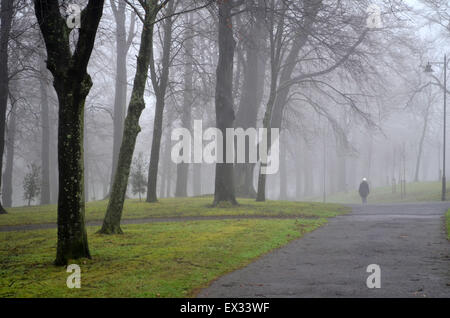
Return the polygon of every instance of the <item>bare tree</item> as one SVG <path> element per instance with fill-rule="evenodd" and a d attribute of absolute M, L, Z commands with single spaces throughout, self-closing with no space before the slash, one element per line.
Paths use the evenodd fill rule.
<path fill-rule="evenodd" d="M 226 146 L 227 142 L 226 133 L 226 128 L 232 128 L 235 117 L 233 105 L 233 62 L 236 43 L 233 34 L 232 12 L 239 2 L 231 1 L 222 1 L 218 2 L 218 37 L 219 59 L 216 71 L 216 93 L 215 97 L 216 125 L 218 129 L 222 132 L 223 140 L 223 147 L 222 156 L 216 164 L 215 183 L 215 188 L 213 205 L 217 205 L 223 201 L 229 202 L 234 205 L 238 204 L 235 197 L 234 174 L 233 163 L 226 163 Z"/>
<path fill-rule="evenodd" d="M 167 6 L 165 13 L 167 17 L 163 22 L 163 33 L 164 31 L 161 64 L 161 70 L 159 77 L 156 72 L 156 66 L 154 58 L 154 53 L 150 54 L 150 67 L 152 83 L 156 98 L 155 113 L 153 129 L 153 135 L 149 168 L 148 174 L 147 197 L 146 202 L 157 202 L 157 181 L 159 162 L 162 131 L 163 116 L 164 112 L 166 91 L 168 85 L 171 62 L 172 37 L 173 29 L 173 15 L 175 8 L 175 1 L 170 1 Z"/>
<path fill-rule="evenodd" d="M 2 172 L 5 137 L 6 116 L 8 100 L 8 85 L 9 81 L 8 62 L 8 46 L 12 22 L 14 10 L 13 4 L 13 0 L 1 0 L 0 25 L 0 172 Z M 0 214 L 6 214 L 6 212 L 0 202 Z M 0 179 L 0 187 L 1 185 L 1 177 Z"/>
<path fill-rule="evenodd" d="M 127 56 L 135 34 L 135 26 L 136 12 L 132 12 L 127 36 L 126 23 L 126 1 L 118 1 L 117 5 L 115 0 L 110 0 L 110 3 L 116 24 L 115 37 L 116 35 L 116 61 L 114 107 L 113 118 L 113 147 L 111 173 L 111 185 L 114 180 L 114 176 L 117 166 L 118 157 L 121 143 L 126 109 L 127 93 Z"/>
<path fill-rule="evenodd" d="M 57 252 L 55 265 L 66 265 L 68 260 L 85 257 L 90 258 L 85 224 L 83 136 L 84 108 L 85 100 L 92 85 L 91 78 L 87 72 L 87 66 L 93 49 L 98 26 L 102 15 L 104 0 L 94 1 L 90 0 L 81 13 L 80 20 L 80 27 L 75 48 L 72 54 L 69 35 L 70 31 L 61 13 L 58 0 L 34 0 L 35 12 L 45 43 L 47 51 L 47 67 L 53 75 L 54 80 L 53 84 L 58 97 L 59 110 L 58 152 L 59 174 L 58 224 L 58 239 Z"/>
<path fill-rule="evenodd" d="M 145 86 L 151 57 L 153 54 L 153 31 L 157 16 L 160 10 L 164 7 L 168 0 L 161 2 L 157 0 L 140 2 L 145 13 L 143 17 L 139 12 L 137 7 L 133 7 L 135 11 L 143 24 L 142 28 L 139 52 L 137 58 L 137 64 L 132 93 L 124 126 L 124 129 L 117 167 L 109 201 L 102 227 L 98 232 L 104 234 L 118 234 L 122 233 L 120 224 L 130 171 L 131 164 L 137 137 L 141 129 L 139 125 L 139 119 L 145 107 L 144 96 Z"/>
<path fill-rule="evenodd" d="M 184 81 L 182 120 L 182 127 L 189 129 L 191 128 L 192 111 L 193 103 L 193 60 L 194 46 L 193 44 L 194 38 L 193 13 L 186 15 L 187 22 L 186 24 L 187 32 L 185 33 L 184 48 L 185 52 Z M 184 162 L 177 165 L 177 176 L 175 196 L 180 197 L 186 197 L 187 195 L 188 172 L 189 164 Z"/>

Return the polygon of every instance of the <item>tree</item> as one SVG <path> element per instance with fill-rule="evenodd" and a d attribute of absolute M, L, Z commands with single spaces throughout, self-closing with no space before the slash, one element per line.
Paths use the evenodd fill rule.
<path fill-rule="evenodd" d="M 246 129 L 257 126 L 257 120 L 258 112 L 261 106 L 264 93 L 265 75 L 267 55 L 266 49 L 267 35 L 267 31 L 264 23 L 266 16 L 266 8 L 264 0 L 251 0 L 245 2 L 249 22 L 240 27 L 238 33 L 241 37 L 243 51 L 243 81 L 238 109 L 236 115 L 235 127 Z M 236 194 L 240 197 L 250 197 L 254 198 L 257 195 L 253 184 L 255 163 L 248 163 L 249 145 L 249 141 L 246 137 L 245 147 L 246 159 L 246 163 L 239 163 L 235 164 L 235 178 Z"/>
<path fill-rule="evenodd" d="M 357 13 L 347 7 L 341 2 L 326 5 L 321 1 L 308 0 L 301 3 L 300 18 L 297 12 L 299 8 L 294 1 L 282 1 L 279 8 L 272 3 L 271 13 L 275 8 L 278 22 L 276 32 L 274 28 L 274 17 L 269 19 L 269 25 L 271 77 L 270 93 L 263 120 L 263 127 L 268 129 L 268 140 L 270 140 L 271 128 L 281 129 L 285 108 L 293 94 L 305 95 L 300 91 L 290 94 L 291 86 L 307 83 L 314 83 L 321 94 L 327 94 L 320 86 L 330 89 L 352 107 L 356 112 L 364 117 L 364 113 L 356 105 L 355 101 L 347 94 L 339 90 L 340 81 L 329 81 L 317 79 L 333 72 L 343 66 L 347 72 L 351 73 L 351 69 L 346 63 L 354 56 L 363 55 L 356 50 L 366 38 L 369 28 L 361 26 L 366 20 L 362 18 L 356 18 Z M 265 184 L 266 176 L 259 171 L 257 201 L 265 201 Z M 335 121 L 330 113 L 324 112 L 322 107 L 309 98 L 308 103 L 313 106 L 314 111 L 325 113 L 327 119 Z M 360 67 L 362 63 L 354 62 L 358 67 L 358 72 L 362 73 Z M 336 38 L 341 39 L 340 45 L 336 45 Z M 337 9 L 341 14 L 333 14 Z M 318 59 L 321 63 L 314 63 Z M 296 70 L 299 74 L 294 76 Z M 337 97 L 329 97 L 333 100 Z M 270 151 L 270 143 L 267 150 Z M 296 67 L 301 63 L 301 67 Z"/>
<path fill-rule="evenodd" d="M 139 119 L 145 107 L 144 94 L 148 71 L 153 49 L 153 32 L 156 19 L 158 13 L 169 0 L 166 0 L 161 3 L 157 0 L 147 1 L 141 3 L 145 12 L 144 18 L 139 12 L 138 16 L 142 23 L 141 41 L 139 51 L 137 58 L 137 64 L 132 93 L 124 126 L 122 141 L 119 154 L 118 162 L 107 210 L 104 218 L 102 227 L 99 232 L 103 234 L 119 234 L 123 233 L 120 227 L 120 224 L 132 159 L 135 147 L 137 137 L 141 129 L 139 125 Z M 136 14 L 138 9 L 134 7 Z"/>
<path fill-rule="evenodd" d="M 0 175 L 2 170 L 5 139 L 6 113 L 7 112 L 9 75 L 8 68 L 8 46 L 12 22 L 14 10 L 13 5 L 13 0 L 1 0 L 0 25 Z M 0 204 L 0 214 L 6 214 L 6 212 L 1 203 Z M 1 177 L 0 179 L 0 187 L 1 185 Z"/>
<path fill-rule="evenodd" d="M 233 128 L 233 124 L 235 117 L 233 105 L 233 62 L 236 43 L 234 39 L 233 33 L 232 10 L 236 4 L 235 1 L 230 0 L 226 1 L 218 1 L 219 10 L 218 15 L 218 35 L 219 59 L 216 71 L 215 112 L 216 110 L 216 127 L 222 132 L 223 140 L 223 147 L 222 156 L 216 164 L 215 183 L 215 188 L 213 206 L 217 205 L 223 201 L 229 202 L 235 206 L 237 203 L 235 196 L 233 163 L 226 163 L 226 146 L 228 141 L 226 137 L 226 128 Z"/>
<path fill-rule="evenodd" d="M 144 194 L 146 190 L 147 185 L 147 181 L 145 175 L 145 163 L 142 151 L 134 161 L 131 174 L 131 178 L 132 192 L 135 196 L 137 194 L 139 195 L 139 199 L 141 202 L 141 194 Z"/>
<path fill-rule="evenodd" d="M 114 0 L 110 0 L 111 7 L 116 24 L 116 29 L 115 33 L 116 37 L 116 68 L 115 79 L 113 125 L 113 147 L 111 173 L 111 186 L 114 180 L 114 176 L 117 166 L 118 158 L 121 142 L 126 109 L 127 85 L 127 55 L 134 37 L 135 21 L 136 13 L 132 12 L 131 18 L 127 37 L 126 24 L 126 1 L 118 1 L 117 6 Z"/>
<path fill-rule="evenodd" d="M 150 58 L 150 63 L 151 79 L 156 98 L 155 112 L 152 143 L 150 159 L 148 175 L 147 196 L 147 202 L 157 202 L 157 181 L 161 143 L 163 118 L 165 103 L 165 99 L 169 78 L 169 74 L 171 63 L 172 34 L 173 32 L 173 15 L 175 7 L 175 1 L 169 1 L 165 13 L 167 17 L 163 23 L 163 33 L 164 31 L 162 52 L 161 69 L 159 76 L 157 76 L 153 50 L 151 51 Z"/>
<path fill-rule="evenodd" d="M 40 111 L 41 115 L 42 136 L 41 155 L 42 176 L 41 199 L 41 205 L 50 204 L 50 130 L 49 111 L 48 96 L 47 89 L 48 85 L 47 80 L 48 82 L 47 70 L 45 66 L 45 60 L 41 57 L 40 66 L 40 75 L 39 79 L 40 85 L 40 101 L 41 107 Z"/>
<path fill-rule="evenodd" d="M 92 85 L 91 78 L 87 72 L 87 68 L 93 48 L 98 27 L 102 15 L 104 0 L 89 1 L 80 14 L 80 26 L 73 54 L 71 49 L 70 36 L 71 31 L 61 14 L 58 0 L 35 0 L 34 3 L 36 16 L 45 42 L 47 53 L 47 66 L 54 78 L 53 84 L 58 98 L 59 110 L 58 149 L 59 183 L 58 214 L 58 241 L 55 265 L 66 265 L 69 259 L 91 258 L 89 250 L 85 224 L 84 177 L 83 139 L 84 125 L 84 103 Z"/>
<path fill-rule="evenodd" d="M 28 166 L 28 173 L 25 175 L 23 183 L 24 195 L 24 199 L 28 202 L 28 206 L 30 206 L 32 200 L 33 201 L 39 194 L 41 189 L 40 184 L 41 175 L 40 168 L 39 166 L 33 163 Z"/>
<path fill-rule="evenodd" d="M 267 139 L 269 143 L 271 140 L 271 127 L 272 113 L 277 93 L 277 86 L 282 59 L 283 55 L 282 51 L 283 47 L 283 41 L 285 30 L 285 5 L 283 2 L 280 11 L 281 13 L 277 18 L 275 14 L 275 4 L 272 0 L 268 21 L 269 27 L 270 57 L 270 85 L 269 96 L 263 119 L 263 128 L 267 130 L 267 135 L 262 137 Z M 266 175 L 261 172 L 264 164 L 261 161 L 256 200 L 257 201 L 265 201 L 266 191 Z"/>
<path fill-rule="evenodd" d="M 194 30 L 192 13 L 187 15 L 187 23 L 186 25 L 187 31 L 185 35 L 184 46 L 185 53 L 184 80 L 183 102 L 182 119 L 182 128 L 191 129 L 191 116 L 193 104 L 193 53 L 194 49 L 193 36 Z M 188 172 L 189 164 L 184 162 L 177 165 L 177 174 L 175 196 L 178 197 L 186 197 L 187 195 Z"/>
<path fill-rule="evenodd" d="M 16 117 L 17 107 L 15 107 L 16 101 L 11 93 L 11 86 L 9 84 L 11 109 L 9 113 L 9 118 L 8 122 L 6 146 L 6 155 L 5 170 L 3 176 L 2 195 L 4 207 L 12 207 L 13 179 L 14 157 L 15 147 L 16 123 Z"/>

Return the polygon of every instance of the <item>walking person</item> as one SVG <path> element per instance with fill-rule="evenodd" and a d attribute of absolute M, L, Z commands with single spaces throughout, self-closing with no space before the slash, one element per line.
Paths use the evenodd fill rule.
<path fill-rule="evenodd" d="M 367 196 L 368 196 L 370 192 L 369 189 L 369 185 L 366 178 L 363 178 L 361 183 L 360 184 L 359 189 L 359 193 L 361 197 L 363 205 L 367 203 Z"/>

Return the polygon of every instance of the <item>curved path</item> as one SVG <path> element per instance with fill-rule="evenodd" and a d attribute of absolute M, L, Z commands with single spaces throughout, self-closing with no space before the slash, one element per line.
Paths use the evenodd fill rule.
<path fill-rule="evenodd" d="M 198 294 L 199 297 L 450 297 L 450 243 L 446 239 L 443 216 L 450 203 L 437 203 L 368 205 L 366 206 L 354 205 L 352 213 L 331 219 L 328 224 L 281 248 L 262 257 L 245 268 L 233 272 L 220 278 Z M 366 271 L 368 264 L 378 264 L 381 269 L 381 289 L 370 289 L 365 285 L 369 275 Z"/>

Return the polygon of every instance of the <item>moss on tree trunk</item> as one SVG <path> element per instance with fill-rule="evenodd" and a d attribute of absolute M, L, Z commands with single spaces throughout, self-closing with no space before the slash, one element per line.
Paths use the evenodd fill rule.
<path fill-rule="evenodd" d="M 58 220 L 58 238 L 55 265 L 66 265 L 70 259 L 90 258 L 87 236 L 85 226 L 84 177 L 83 139 L 84 127 L 84 111 L 85 101 L 92 85 L 91 79 L 87 72 L 87 67 L 93 48 L 98 25 L 102 15 L 104 0 L 90 0 L 82 12 L 81 26 L 79 32 L 78 40 L 73 55 L 70 48 L 69 36 L 71 31 L 66 24 L 66 20 L 61 16 L 58 0 L 35 1 L 35 12 L 45 42 L 47 53 L 47 68 L 52 72 L 54 79 L 54 86 L 58 97 L 59 111 L 58 136 L 58 165 L 59 173 Z"/>
<path fill-rule="evenodd" d="M 123 208 L 131 165 L 137 137 L 141 129 L 139 125 L 139 119 L 144 108 L 145 108 L 144 97 L 143 99 L 149 64 L 150 56 L 152 52 L 153 38 L 153 25 L 160 7 L 156 5 L 156 1 L 148 1 L 145 16 L 145 21 L 141 35 L 141 43 L 137 59 L 137 66 L 130 103 L 124 125 L 124 129 L 117 166 L 111 191 L 111 193 L 102 227 L 98 232 L 101 234 L 119 234 L 123 233 L 120 226 Z"/>

